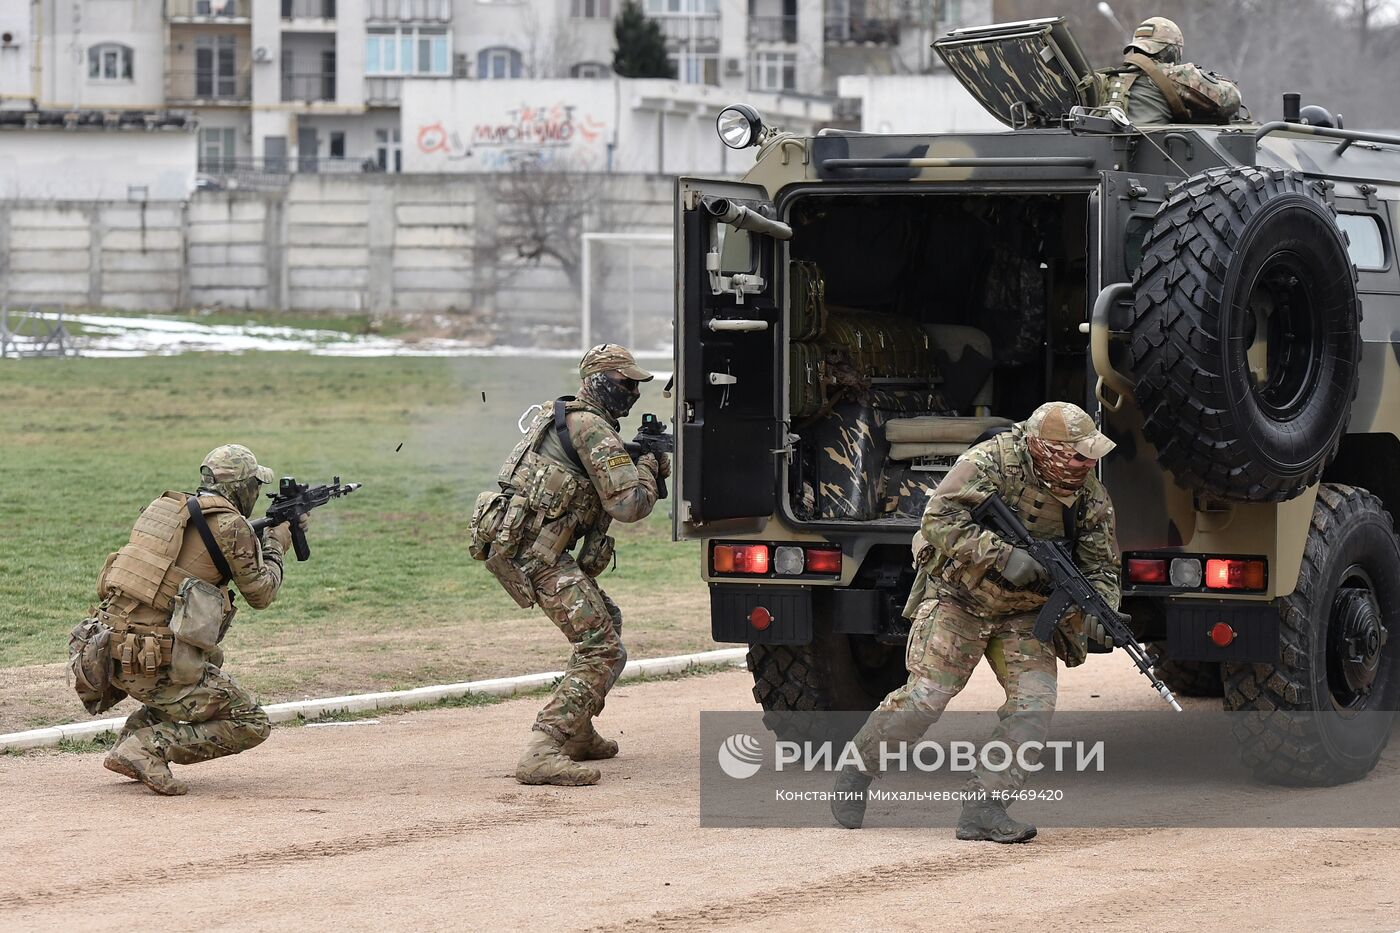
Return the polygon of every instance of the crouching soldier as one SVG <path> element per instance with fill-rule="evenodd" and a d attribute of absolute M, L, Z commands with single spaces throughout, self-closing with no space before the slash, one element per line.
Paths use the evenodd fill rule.
<path fill-rule="evenodd" d="M 1047 735 L 1057 693 L 1057 657 L 1071 667 L 1085 661 L 1088 640 L 1109 644 L 1103 625 L 1076 612 L 1063 619 L 1047 645 L 1032 634 L 1037 613 L 1047 600 L 1045 569 L 1028 553 L 978 525 L 972 511 L 993 493 L 1013 508 L 1033 537 L 1069 539 L 1076 563 L 1110 607 L 1119 603 L 1119 557 L 1112 504 L 1106 489 L 1093 474 L 1094 466 L 1116 446 L 1082 409 L 1066 402 L 1042 404 L 1027 420 L 976 446 L 961 457 L 929 498 L 915 542 L 917 577 L 906 613 L 912 620 L 906 655 L 908 682 L 887 696 L 853 739 L 864 767 L 840 772 L 832 812 L 840 824 L 856 829 L 863 823 L 866 790 L 880 767 L 882 746 L 916 742 L 966 683 L 984 656 L 1006 692 L 992 740 L 1004 742 L 1015 753 L 1027 742 L 1025 759 L 1032 762 Z M 979 767 L 965 789 L 965 802 L 955 835 L 960 839 L 1008 843 L 1026 841 L 1037 833 L 1034 826 L 1011 819 L 1003 801 L 1024 784 L 1028 774 L 1019 764 L 1001 771 Z"/>
<path fill-rule="evenodd" d="M 128 694 L 143 705 L 127 721 L 103 766 L 165 795 L 185 795 L 188 786 L 171 775 L 170 763 L 187 765 L 241 752 L 264 742 L 270 731 L 269 719 L 253 697 L 222 670 L 223 652 L 219 645 L 235 614 L 231 583 L 255 610 L 272 604 L 283 581 L 284 552 L 290 547 L 291 529 L 286 523 L 266 529 L 260 541 L 248 521 L 263 485 L 273 481 L 273 474 L 245 446 L 227 445 L 214 449 L 201 463 L 198 493 L 167 492 L 144 508 L 126 545 L 109 557 L 97 583 L 101 603 L 89 625 L 86 654 L 91 655 L 99 632 L 111 681 L 97 691 L 107 699 L 83 697 L 94 712 Z"/>
<path fill-rule="evenodd" d="M 594 579 L 611 563 L 614 540 L 606 534 L 612 521 L 638 522 L 651 513 L 657 498 L 657 478 L 670 476 L 669 457 L 644 454 L 634 463 L 618 434 L 619 423 L 640 397 L 639 383 L 653 379 L 624 347 L 606 343 L 589 350 L 581 360 L 579 394 L 547 403 L 500 470 L 499 488 L 479 495 L 471 523 L 472 551 L 523 609 L 537 604 L 568 639 L 573 649 L 564 675 L 536 719 L 529 742 L 516 770 L 516 780 L 526 784 L 589 785 L 600 780 L 600 770 L 577 762 L 610 758 L 618 754 L 617 742 L 599 736 L 592 722 L 624 667 L 627 655 L 621 640 L 622 612 Z M 570 550 L 580 541 L 577 557 Z"/>

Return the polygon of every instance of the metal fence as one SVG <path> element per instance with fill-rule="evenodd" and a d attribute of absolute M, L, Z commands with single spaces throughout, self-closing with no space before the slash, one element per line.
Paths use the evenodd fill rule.
<path fill-rule="evenodd" d="M 382 171 L 374 159 L 330 158 L 305 156 L 261 158 L 241 157 L 209 157 L 200 159 L 198 166 L 200 188 L 206 190 L 249 188 L 277 188 L 287 186 L 294 174 L 368 174 Z"/>
<path fill-rule="evenodd" d="M 796 43 L 798 31 L 797 16 L 751 16 L 748 22 L 748 33 L 750 42 L 785 43 Z"/>
<path fill-rule="evenodd" d="M 167 0 L 166 12 L 169 19 L 233 19 L 250 18 L 251 12 L 252 0 Z"/>
<path fill-rule="evenodd" d="M 281 101 L 334 101 L 336 97 L 336 75 L 332 72 L 282 74 Z"/>
<path fill-rule="evenodd" d="M 306 18 L 333 19 L 337 18 L 336 0 L 281 0 L 281 19 L 299 19 Z"/>

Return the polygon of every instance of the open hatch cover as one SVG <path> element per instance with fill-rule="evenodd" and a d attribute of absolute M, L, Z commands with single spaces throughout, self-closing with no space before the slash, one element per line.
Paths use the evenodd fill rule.
<path fill-rule="evenodd" d="M 1083 81 L 1093 72 L 1062 17 L 1049 17 L 1019 22 L 957 29 L 934 42 L 933 47 L 957 78 L 987 111 L 1012 128 L 1056 125 L 1068 117 L 1071 106 L 1090 104 L 1088 87 Z"/>

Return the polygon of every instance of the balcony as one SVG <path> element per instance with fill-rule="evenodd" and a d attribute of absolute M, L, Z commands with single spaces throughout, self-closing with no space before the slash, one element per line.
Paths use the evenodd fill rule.
<path fill-rule="evenodd" d="M 318 72 L 314 73 L 291 73 L 282 75 L 281 98 L 282 102 L 317 102 L 334 101 L 336 97 L 336 75 L 332 72 Z"/>
<path fill-rule="evenodd" d="M 446 23 L 452 20 L 452 0 L 366 0 L 366 20 L 370 22 L 407 23 Z"/>
<path fill-rule="evenodd" d="M 380 169 L 374 159 L 322 158 L 308 157 L 294 158 L 205 157 L 200 159 L 198 165 L 198 187 L 207 190 L 246 188 L 272 188 L 285 187 L 294 173 L 339 174 L 380 173 Z"/>
<path fill-rule="evenodd" d="M 793 44 L 797 43 L 798 25 L 796 16 L 750 16 L 748 22 L 748 38 L 750 43 L 770 43 Z"/>
<path fill-rule="evenodd" d="M 281 16 L 282 20 L 303 19 L 336 19 L 336 0 L 281 0 Z"/>
<path fill-rule="evenodd" d="M 219 104 L 239 105 L 251 102 L 251 74 L 246 71 L 235 74 L 220 74 L 205 70 L 167 72 L 167 102 L 198 105 Z"/>
<path fill-rule="evenodd" d="M 677 46 L 692 48 L 702 45 L 718 45 L 721 31 L 719 17 L 706 15 L 680 15 L 676 16 L 652 16 L 660 25 L 668 47 L 673 48 Z"/>
<path fill-rule="evenodd" d="M 395 76 L 383 77 L 371 77 L 367 76 L 364 81 L 365 99 L 368 106 L 383 106 L 398 107 L 400 102 L 402 78 Z"/>
<path fill-rule="evenodd" d="M 825 20 L 825 42 L 836 44 L 856 44 L 893 45 L 899 43 L 900 21 L 894 18 L 879 18 L 851 15 L 844 16 L 828 14 Z"/>
<path fill-rule="evenodd" d="M 167 0 L 166 9 L 167 19 L 173 23 L 249 24 L 251 20 L 251 12 L 252 0 Z"/>

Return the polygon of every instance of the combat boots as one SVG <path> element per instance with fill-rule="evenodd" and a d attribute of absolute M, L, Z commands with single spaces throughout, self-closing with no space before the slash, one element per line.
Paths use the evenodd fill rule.
<path fill-rule="evenodd" d="M 854 768 L 845 768 L 838 773 L 830 806 L 832 813 L 837 822 L 848 829 L 858 829 L 862 826 L 867 803 L 866 792 L 873 778 Z"/>
<path fill-rule="evenodd" d="M 141 782 L 158 794 L 170 796 L 185 795 L 189 789 L 185 783 L 174 778 L 165 759 L 134 736 L 128 736 L 111 750 L 103 761 L 104 767 L 111 771 Z"/>
<path fill-rule="evenodd" d="M 563 753 L 561 742 L 541 730 L 533 730 L 529 743 L 517 767 L 516 778 L 520 783 L 533 785 L 548 784 L 570 786 L 593 785 L 600 780 L 601 774 L 598 769 L 578 764 Z"/>
<path fill-rule="evenodd" d="M 991 841 L 999 843 L 1019 843 L 1034 838 L 1037 832 L 1035 825 L 1016 821 L 1007 814 L 1003 804 L 997 800 L 976 800 L 965 801 L 955 834 L 957 839 L 969 841 Z"/>
<path fill-rule="evenodd" d="M 561 747 L 562 754 L 575 761 L 601 760 L 613 758 L 618 754 L 619 748 L 617 741 L 601 737 L 590 722 L 584 729 L 567 740 Z"/>

